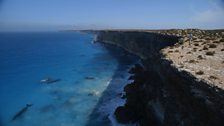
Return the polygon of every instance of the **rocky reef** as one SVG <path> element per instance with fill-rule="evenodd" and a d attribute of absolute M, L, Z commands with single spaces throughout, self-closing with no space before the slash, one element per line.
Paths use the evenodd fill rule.
<path fill-rule="evenodd" d="M 172 126 L 176 125 L 189 126 L 208 126 L 213 125 L 218 126 L 224 125 L 224 90 L 216 86 L 210 84 L 206 81 L 200 80 L 195 76 L 187 71 L 178 69 L 178 67 L 173 64 L 172 60 L 167 60 L 166 55 L 161 50 L 167 47 L 175 47 L 176 45 L 181 43 L 182 36 L 175 34 L 165 34 L 169 31 L 98 31 L 97 41 L 115 45 L 124 49 L 140 57 L 142 61 L 141 65 L 137 64 L 129 71 L 132 75 L 129 79 L 133 79 L 133 83 L 127 84 L 124 90 L 126 94 L 126 104 L 117 108 L 114 114 L 120 123 L 137 123 L 142 126 L 159 125 L 163 125 Z M 176 30 L 168 32 L 176 32 Z"/>

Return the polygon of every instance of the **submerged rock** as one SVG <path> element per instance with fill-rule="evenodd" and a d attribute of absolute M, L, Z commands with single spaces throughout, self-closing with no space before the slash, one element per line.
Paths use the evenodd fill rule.
<path fill-rule="evenodd" d="M 94 77 L 88 76 L 84 78 L 87 80 L 94 80 L 96 78 Z"/>
<path fill-rule="evenodd" d="M 51 105 L 42 106 L 44 107 L 40 108 L 40 112 L 44 113 L 52 111 L 56 109 L 56 107 L 55 106 L 50 104 Z"/>

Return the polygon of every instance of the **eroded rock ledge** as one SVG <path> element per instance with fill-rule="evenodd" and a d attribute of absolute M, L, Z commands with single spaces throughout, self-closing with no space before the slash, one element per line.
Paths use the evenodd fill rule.
<path fill-rule="evenodd" d="M 122 123 L 135 122 L 139 123 L 141 126 L 158 125 L 165 125 L 172 126 L 176 125 L 193 126 L 211 126 L 209 125 L 219 126 L 224 125 L 224 91 L 218 87 L 209 85 L 206 81 L 199 80 L 194 76 L 185 71 L 181 71 L 174 65 L 172 65 L 172 61 L 166 59 L 160 51 L 168 46 L 173 46 L 179 42 L 180 38 L 174 35 L 167 35 L 156 33 L 140 31 L 98 31 L 97 41 L 115 45 L 120 47 L 142 58 L 142 65 L 137 65 L 129 71 L 133 75 L 129 78 L 134 80 L 134 82 L 126 86 L 124 90 L 126 93 L 126 105 L 118 107 L 115 113 L 117 120 Z"/>

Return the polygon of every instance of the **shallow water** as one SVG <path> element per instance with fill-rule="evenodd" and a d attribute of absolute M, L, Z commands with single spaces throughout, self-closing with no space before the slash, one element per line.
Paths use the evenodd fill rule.
<path fill-rule="evenodd" d="M 111 121 L 108 118 L 112 116 L 112 112 L 117 105 L 122 104 L 123 101 L 119 99 L 119 93 L 122 92 L 122 89 L 128 76 L 126 72 L 131 65 L 136 62 L 136 58 L 127 54 L 121 50 L 107 45 L 97 44 L 92 44 L 93 35 L 84 33 L 78 33 L 54 32 L 48 33 L 0 33 L 0 99 L 0 125 L 7 126 L 74 126 L 97 125 L 111 125 Z M 34 105 L 30 107 L 20 116 L 12 121 L 14 115 L 29 103 Z M 57 82 L 49 84 L 41 84 L 39 81 L 48 77 L 61 80 Z M 97 118 L 104 118 L 103 120 Z"/>

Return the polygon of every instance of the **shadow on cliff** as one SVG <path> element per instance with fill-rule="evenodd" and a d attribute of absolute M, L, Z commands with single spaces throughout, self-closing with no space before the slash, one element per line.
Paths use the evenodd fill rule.
<path fill-rule="evenodd" d="M 114 72 L 114 73 L 111 79 L 110 83 L 103 93 L 98 102 L 94 108 L 92 112 L 89 117 L 89 121 L 87 122 L 86 126 L 93 126 L 106 125 L 110 125 L 111 121 L 110 123 L 109 117 L 108 119 L 109 114 L 100 110 L 104 103 L 108 103 L 112 98 L 119 97 L 119 93 L 122 93 L 120 92 L 116 92 L 116 78 L 124 78 L 125 77 L 123 72 L 125 72 L 130 66 L 131 65 L 137 62 L 139 58 L 136 56 L 134 56 L 120 48 L 110 45 L 101 43 L 108 51 L 111 56 L 117 59 L 118 63 L 118 66 Z M 122 86 L 121 84 L 120 86 Z"/>
<path fill-rule="evenodd" d="M 183 123 L 187 123 L 190 125 L 203 125 L 224 125 L 224 90 L 217 87 L 218 86 L 209 85 L 206 81 L 200 80 L 199 82 L 196 77 L 189 73 L 185 71 L 180 71 L 176 68 L 174 67 L 170 67 L 172 63 L 173 62 L 161 60 L 163 61 L 159 62 L 164 64 L 159 68 L 161 72 L 160 74 L 159 74 L 161 78 L 163 78 L 163 81 L 167 82 L 166 87 L 167 87 L 167 91 L 169 91 L 172 96 L 174 102 L 179 103 L 171 106 L 173 107 L 167 109 L 167 113 L 172 113 L 170 117 L 174 116 L 173 113 L 180 113 L 181 116 L 180 116 Z M 169 118 L 166 123 L 167 124 L 172 121 L 176 121 L 175 118 Z M 164 78 L 163 75 L 168 75 L 170 76 Z M 152 61 L 147 61 L 150 62 Z M 152 66 L 151 64 L 150 67 Z M 176 112 L 173 111 L 175 110 Z"/>

